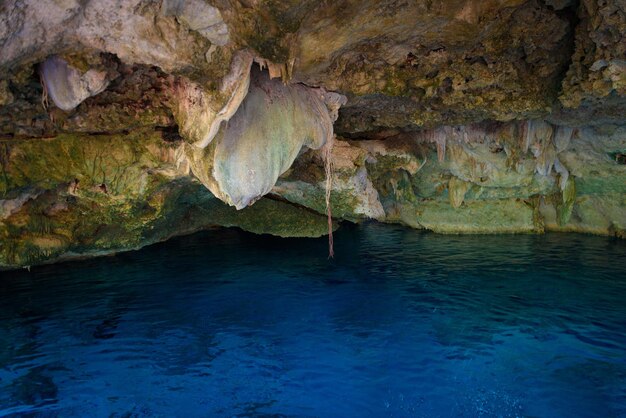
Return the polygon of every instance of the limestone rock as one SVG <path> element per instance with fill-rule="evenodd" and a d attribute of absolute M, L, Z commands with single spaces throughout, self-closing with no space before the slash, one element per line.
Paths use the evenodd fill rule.
<path fill-rule="evenodd" d="M 318 149 L 333 138 L 333 111 L 342 100 L 338 95 L 296 84 L 285 85 L 280 81 L 270 79 L 268 73 L 254 68 L 248 93 L 237 111 L 207 148 L 201 148 L 204 143 L 186 148 L 193 173 L 221 200 L 240 209 L 253 203 L 271 190 L 279 176 L 289 168 L 303 147 Z"/>
<path fill-rule="evenodd" d="M 64 135 L 44 140 L 0 141 L 0 269 L 20 267 L 58 260 L 97 255 L 132 249 L 179 235 L 214 226 L 237 226 L 249 231 L 284 236 L 320 236 L 327 233 L 327 221 L 325 217 L 283 202 L 266 199 L 259 201 L 254 207 L 238 211 L 221 202 L 195 180 L 175 168 L 175 144 L 164 143 L 159 135 L 144 131 L 130 135 Z"/>
<path fill-rule="evenodd" d="M 250 74 L 253 57 L 249 52 L 243 51 L 234 55 L 229 73 L 221 81 L 219 92 L 208 91 L 196 83 L 183 79 L 176 87 L 174 98 L 175 103 L 174 114 L 180 128 L 181 134 L 202 149 L 206 148 L 218 133 L 222 123 L 229 120 L 235 113 L 248 93 L 250 81 Z"/>
<path fill-rule="evenodd" d="M 581 20 L 576 29 L 576 46 L 572 59 L 572 63 L 563 82 L 562 93 L 559 98 L 565 108 L 578 115 L 578 119 L 586 118 L 595 124 L 610 122 L 623 122 L 623 115 L 626 108 L 626 67 L 623 62 L 626 51 L 626 4 L 621 1 L 604 1 L 590 0 L 581 2 L 578 13 Z M 591 116 L 595 113 L 596 117 Z"/>
<path fill-rule="evenodd" d="M 77 69 L 68 64 L 65 60 L 57 56 L 51 56 L 42 63 L 40 69 L 42 80 L 45 86 L 45 90 L 56 106 L 63 110 L 68 111 L 73 109 L 89 97 L 94 96 L 101 92 L 108 86 L 109 82 L 106 72 L 93 69 L 89 70 L 83 74 Z"/>
<path fill-rule="evenodd" d="M 251 231 L 286 236 L 318 236 L 326 233 L 327 178 L 332 178 L 329 198 L 335 221 L 360 222 L 369 219 L 445 233 L 539 233 L 552 230 L 626 236 L 626 80 L 626 8 L 622 0 L 451 0 L 414 2 L 398 0 L 339 0 L 332 2 L 274 0 L 7 0 L 0 3 L 0 267 L 13 267 L 134 248 L 212 225 L 237 226 Z M 57 105 L 47 107 L 46 96 Z"/>
<path fill-rule="evenodd" d="M 227 45 L 229 39 L 228 28 L 223 20 L 219 10 L 202 0 L 164 0 L 161 7 L 164 15 L 175 15 L 191 29 L 198 32 L 214 44 L 221 46 Z"/>

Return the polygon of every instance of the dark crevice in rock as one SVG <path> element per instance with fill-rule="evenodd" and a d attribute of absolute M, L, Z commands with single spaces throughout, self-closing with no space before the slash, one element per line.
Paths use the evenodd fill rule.
<path fill-rule="evenodd" d="M 178 125 L 174 125 L 172 126 L 158 126 L 155 128 L 157 132 L 160 132 L 162 137 L 164 141 L 174 143 L 184 141 L 180 134 Z"/>
<path fill-rule="evenodd" d="M 578 15 L 579 4 L 579 0 L 573 0 L 570 5 L 561 9 L 555 11 L 556 15 L 569 23 L 570 31 L 564 44 L 564 48 L 570 58 L 567 66 L 563 66 L 557 77 L 559 81 L 559 95 L 562 94 L 563 87 L 563 83 L 568 72 L 573 63 L 571 57 L 572 59 L 574 53 L 576 40 L 576 33 L 577 27 L 580 23 L 580 19 Z M 556 102 L 556 107 L 560 107 L 560 103 Z"/>
<path fill-rule="evenodd" d="M 626 153 L 617 152 L 615 153 L 611 153 L 609 154 L 610 158 L 616 162 L 618 164 L 622 165 L 626 165 Z"/>

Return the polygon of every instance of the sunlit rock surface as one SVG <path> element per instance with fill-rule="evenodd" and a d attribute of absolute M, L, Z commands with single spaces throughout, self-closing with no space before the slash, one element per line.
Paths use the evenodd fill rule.
<path fill-rule="evenodd" d="M 516 0 L 456 0 L 413 2 L 390 0 L 288 1 L 162 0 L 8 0 L 0 3 L 0 267 L 7 268 L 136 248 L 178 234 L 221 225 L 284 236 L 318 236 L 326 233 L 326 167 L 333 166 L 330 197 L 334 222 L 375 220 L 443 233 L 541 233 L 545 231 L 573 231 L 624 237 L 626 225 L 626 7 L 622 1 Z"/>

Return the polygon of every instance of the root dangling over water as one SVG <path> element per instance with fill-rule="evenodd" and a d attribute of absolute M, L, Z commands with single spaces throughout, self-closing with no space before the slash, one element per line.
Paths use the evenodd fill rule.
<path fill-rule="evenodd" d="M 333 229 L 332 214 L 332 209 L 330 201 L 333 181 L 333 164 L 332 151 L 334 144 L 334 136 L 332 136 L 330 140 L 325 143 L 322 149 L 325 173 L 325 200 L 328 223 L 329 256 L 329 258 L 334 258 L 334 253 Z"/>

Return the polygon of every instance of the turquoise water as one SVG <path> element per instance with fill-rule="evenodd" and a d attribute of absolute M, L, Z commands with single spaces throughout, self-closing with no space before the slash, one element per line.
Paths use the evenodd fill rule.
<path fill-rule="evenodd" d="M 336 259 L 326 260 L 326 240 L 291 240 L 255 236 L 236 230 L 210 231 L 176 239 L 137 252 L 0 274 L 0 416 L 195 417 L 229 416 L 414 417 L 502 416 L 555 417 L 626 417 L 626 241 L 582 235 L 444 236 L 376 224 L 344 228 L 335 235 Z"/>

